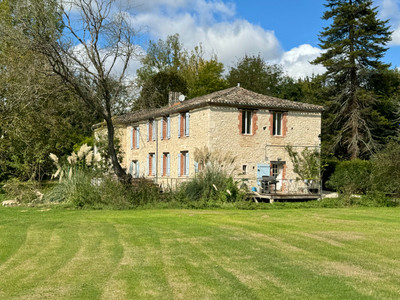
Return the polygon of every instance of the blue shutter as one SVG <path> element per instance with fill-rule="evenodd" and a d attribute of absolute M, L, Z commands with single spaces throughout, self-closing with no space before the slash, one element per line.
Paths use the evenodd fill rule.
<path fill-rule="evenodd" d="M 150 157 L 148 153 L 147 158 L 147 166 L 146 175 L 149 176 L 150 172 Z"/>
<path fill-rule="evenodd" d="M 178 114 L 178 138 L 180 138 L 180 134 L 181 122 L 181 114 Z"/>
<path fill-rule="evenodd" d="M 152 139 L 153 141 L 156 140 L 156 120 L 153 120 L 152 131 Z"/>
<path fill-rule="evenodd" d="M 194 167 L 195 173 L 198 173 L 199 169 L 198 168 L 198 162 L 195 161 L 194 163 Z"/>
<path fill-rule="evenodd" d="M 139 149 L 140 134 L 140 131 L 138 126 L 136 129 L 136 148 Z"/>
<path fill-rule="evenodd" d="M 167 174 L 165 175 L 170 176 L 170 155 L 171 154 L 167 153 L 167 166 L 166 170 Z"/>
<path fill-rule="evenodd" d="M 129 174 L 133 175 L 133 161 L 130 162 L 129 170 Z"/>
<path fill-rule="evenodd" d="M 163 136 L 163 128 L 164 120 L 165 119 L 161 118 L 160 123 L 160 138 L 162 141 L 164 137 Z"/>
<path fill-rule="evenodd" d="M 131 149 L 133 149 L 133 132 L 134 128 L 132 126 L 130 136 Z"/>
<path fill-rule="evenodd" d="M 152 156 L 152 176 L 155 176 L 156 174 L 156 156 L 154 153 Z"/>
<path fill-rule="evenodd" d="M 149 141 L 150 128 L 150 124 L 148 120 L 147 125 L 147 141 Z"/>
<path fill-rule="evenodd" d="M 177 163 L 178 167 L 178 177 L 180 177 L 181 171 L 181 153 L 179 153 L 178 156 L 178 165 Z"/>
<path fill-rule="evenodd" d="M 137 161 L 136 166 L 136 178 L 139 178 L 140 176 L 140 168 L 139 161 Z"/>
<path fill-rule="evenodd" d="M 190 116 L 188 111 L 185 115 L 185 135 L 188 136 L 189 136 L 189 124 Z"/>
<path fill-rule="evenodd" d="M 185 156 L 185 175 L 188 176 L 189 176 L 189 153 L 187 152 Z"/>
<path fill-rule="evenodd" d="M 163 171 L 164 163 L 163 154 L 161 154 L 161 160 L 160 167 L 161 165 L 160 170 L 160 175 L 161 177 L 164 176 Z"/>
<path fill-rule="evenodd" d="M 170 139 L 171 135 L 171 120 L 170 116 L 168 116 L 167 121 L 167 138 Z"/>

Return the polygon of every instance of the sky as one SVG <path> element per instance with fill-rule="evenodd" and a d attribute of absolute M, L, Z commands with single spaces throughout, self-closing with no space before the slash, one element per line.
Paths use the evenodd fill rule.
<path fill-rule="evenodd" d="M 295 78 L 303 77 L 324 72 L 324 67 L 308 63 L 320 55 L 318 35 L 328 23 L 321 18 L 325 9 L 323 0 L 135 0 L 133 8 L 134 14 L 133 25 L 141 29 L 145 37 L 153 40 L 164 39 L 169 35 L 179 33 L 180 39 L 186 49 L 193 49 L 197 44 L 202 43 L 208 55 L 216 54 L 227 70 L 245 55 L 260 55 L 269 63 L 276 63 L 281 65 L 287 74 Z M 400 0 L 374 0 L 374 5 L 378 7 L 378 17 L 383 20 L 390 19 L 389 23 L 393 32 L 389 49 L 383 60 L 395 67 L 400 67 Z M 135 69 L 140 65 L 135 64 Z"/>

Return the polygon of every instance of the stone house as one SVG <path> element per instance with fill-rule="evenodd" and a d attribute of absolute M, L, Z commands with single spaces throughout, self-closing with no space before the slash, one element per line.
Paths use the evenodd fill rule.
<path fill-rule="evenodd" d="M 245 181 L 249 187 L 259 187 L 261 176 L 273 176 L 277 178 L 276 190 L 283 192 L 294 192 L 305 184 L 297 184 L 296 175 L 293 171 L 293 166 L 284 147 L 291 144 L 295 149 L 320 147 L 321 117 L 322 107 L 314 105 L 280 99 L 255 93 L 240 87 L 233 87 L 206 95 L 187 100 L 175 93 L 170 93 L 170 104 L 162 108 L 131 113 L 115 118 L 115 123 L 123 152 L 122 166 L 134 177 L 145 177 L 154 180 L 163 186 L 174 186 L 180 182 L 194 177 L 198 171 L 198 166 L 194 158 L 195 148 L 207 147 L 211 152 L 217 149 L 230 152 L 236 157 L 237 171 L 233 174 L 235 179 Z"/>

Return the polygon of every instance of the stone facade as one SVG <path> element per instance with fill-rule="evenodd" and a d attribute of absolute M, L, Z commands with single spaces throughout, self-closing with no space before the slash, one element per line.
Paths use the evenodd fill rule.
<path fill-rule="evenodd" d="M 241 88 L 228 89 L 231 94 L 225 95 L 219 91 L 218 97 L 212 94 L 204 98 L 204 105 L 196 98 L 164 108 L 131 116 L 127 116 L 115 121 L 118 125 L 118 134 L 123 152 L 123 159 L 122 166 L 135 177 L 145 177 L 153 179 L 163 186 L 174 186 L 195 176 L 196 168 L 196 163 L 194 159 L 194 152 L 196 148 L 208 147 L 209 151 L 221 150 L 229 152 L 236 157 L 236 167 L 235 178 L 245 180 L 250 187 L 256 187 L 260 184 L 257 180 L 260 175 L 260 169 L 263 168 L 272 175 L 278 176 L 281 182 L 278 188 L 284 192 L 285 183 L 296 179 L 291 161 L 284 147 L 291 144 L 298 152 L 306 147 L 310 148 L 319 147 L 320 142 L 321 118 L 322 107 L 293 103 L 294 107 L 290 107 L 291 101 L 281 100 L 289 104 L 284 107 L 274 98 L 278 105 L 273 105 L 267 101 L 261 102 L 266 96 L 255 94 Z M 242 92 L 255 97 L 260 104 L 255 105 L 248 101 L 239 102 Z M 236 103 L 225 103 L 234 93 Z M 200 105 L 192 105 L 196 101 Z M 243 114 L 247 115 L 245 120 Z"/>

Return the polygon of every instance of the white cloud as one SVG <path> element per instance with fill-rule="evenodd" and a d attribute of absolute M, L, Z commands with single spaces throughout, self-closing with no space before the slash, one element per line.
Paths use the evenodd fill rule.
<path fill-rule="evenodd" d="M 379 18 L 383 20 L 389 20 L 389 23 L 393 32 L 392 35 L 392 41 L 388 44 L 391 46 L 396 46 L 400 45 L 400 1 L 398 0 L 379 0 L 376 4 L 380 6 Z"/>
<path fill-rule="evenodd" d="M 303 44 L 288 51 L 283 54 L 279 62 L 283 67 L 287 74 L 292 77 L 297 78 L 315 75 L 324 73 L 327 70 L 321 65 L 313 65 L 309 63 L 319 56 L 324 51 L 319 48 L 313 47 L 308 44 Z"/>

